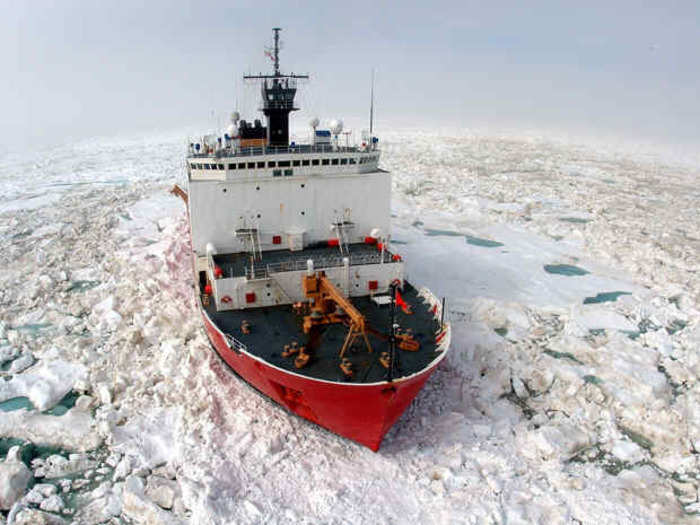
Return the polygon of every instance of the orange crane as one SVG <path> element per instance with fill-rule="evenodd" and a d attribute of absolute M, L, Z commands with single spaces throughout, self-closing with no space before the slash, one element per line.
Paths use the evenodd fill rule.
<path fill-rule="evenodd" d="M 179 197 L 187 204 L 188 202 L 188 195 L 186 191 L 181 188 L 178 184 L 175 184 L 170 191 L 170 193 Z"/>
<path fill-rule="evenodd" d="M 373 351 L 367 335 L 366 319 L 352 304 L 327 278 L 324 272 L 318 272 L 311 275 L 303 276 L 302 286 L 306 297 L 311 299 L 310 313 L 304 317 L 303 327 L 304 333 L 309 333 L 314 326 L 338 323 L 344 323 L 349 317 L 349 331 L 339 354 L 341 358 L 358 337 L 362 337 L 369 352 Z"/>

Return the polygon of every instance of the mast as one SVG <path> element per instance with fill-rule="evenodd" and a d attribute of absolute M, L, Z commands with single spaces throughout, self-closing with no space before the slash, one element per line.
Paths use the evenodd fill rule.
<path fill-rule="evenodd" d="M 272 147 L 289 147 L 289 113 L 298 110 L 294 105 L 294 99 L 296 92 L 296 83 L 298 79 L 309 79 L 308 75 L 283 74 L 280 70 L 279 61 L 279 52 L 280 48 L 279 35 L 280 28 L 276 26 L 273 30 L 274 34 L 272 58 L 273 64 L 273 75 L 260 74 L 256 75 L 244 75 L 244 80 L 261 80 L 262 111 L 267 118 L 267 144 Z"/>
<path fill-rule="evenodd" d="M 276 76 L 280 76 L 279 65 L 279 31 L 281 31 L 280 27 L 273 28 L 274 36 L 274 58 L 273 56 L 274 64 L 274 72 Z"/>
<path fill-rule="evenodd" d="M 371 81 L 371 94 L 370 117 L 370 124 L 369 129 L 370 137 L 370 141 L 372 140 L 373 124 L 373 119 L 374 97 L 374 68 L 372 68 Z"/>

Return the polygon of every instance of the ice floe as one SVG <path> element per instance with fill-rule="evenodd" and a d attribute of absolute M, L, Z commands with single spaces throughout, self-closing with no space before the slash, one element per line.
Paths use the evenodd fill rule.
<path fill-rule="evenodd" d="M 453 329 L 453 350 L 375 454 L 287 414 L 233 376 L 211 351 L 194 308 L 187 222 L 181 202 L 167 194 L 167 186 L 182 175 L 180 137 L 93 141 L 38 153 L 25 160 L 0 160 L 0 234 L 7 248 L 0 254 L 0 402 L 25 397 L 31 406 L 0 413 L 0 454 L 21 476 L 15 484 L 0 484 L 13 501 L 3 512 L 9 523 L 103 523 L 112 520 L 159 523 L 380 523 L 401 522 L 440 523 L 646 523 L 697 520 L 700 477 L 700 326 L 698 269 L 697 167 L 668 164 L 534 139 L 397 132 L 386 137 L 382 163 L 394 176 L 394 248 L 406 257 L 409 279 L 446 298 Z"/>

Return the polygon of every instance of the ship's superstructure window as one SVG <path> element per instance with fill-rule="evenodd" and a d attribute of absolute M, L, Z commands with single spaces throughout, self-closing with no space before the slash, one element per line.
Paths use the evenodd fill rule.
<path fill-rule="evenodd" d="M 349 162 L 351 165 L 355 165 L 356 164 L 356 160 L 355 158 L 351 158 L 350 157 Z"/>
<path fill-rule="evenodd" d="M 319 159 L 312 159 L 312 165 L 314 166 L 318 166 L 319 164 Z"/>
<path fill-rule="evenodd" d="M 276 170 L 273 170 L 273 175 L 274 177 L 278 177 L 282 175 L 282 170 L 278 169 L 274 169 Z"/>
<path fill-rule="evenodd" d="M 238 169 L 245 169 L 246 165 L 245 163 L 238 163 Z"/>
<path fill-rule="evenodd" d="M 335 158 L 331 160 L 331 164 L 334 165 L 338 165 L 339 161 L 339 159 L 337 158 Z"/>
<path fill-rule="evenodd" d="M 261 162 L 257 162 L 257 168 L 260 169 L 265 168 L 265 162 L 263 161 Z"/>
<path fill-rule="evenodd" d="M 300 166 L 300 161 L 298 160 L 294 160 L 293 162 L 293 166 L 296 167 Z"/>
<path fill-rule="evenodd" d="M 329 165 L 329 159 L 322 159 L 322 165 Z"/>
<path fill-rule="evenodd" d="M 249 162 L 247 165 L 248 169 L 255 169 L 255 163 L 253 162 Z"/>
<path fill-rule="evenodd" d="M 225 168 L 224 164 L 219 164 L 218 167 L 219 170 L 224 170 Z"/>
<path fill-rule="evenodd" d="M 348 161 L 348 159 L 347 158 L 344 158 L 340 159 L 340 164 L 343 165 L 347 165 Z"/>
<path fill-rule="evenodd" d="M 268 164 L 268 168 L 275 168 L 276 166 L 276 162 L 274 161 L 269 161 Z"/>
<path fill-rule="evenodd" d="M 205 170 L 209 170 L 210 169 L 210 165 L 208 164 L 204 164 L 204 168 Z"/>
<path fill-rule="evenodd" d="M 310 164 L 310 163 L 309 159 L 305 159 L 303 160 L 302 161 L 302 166 L 309 166 Z"/>
<path fill-rule="evenodd" d="M 227 165 L 229 170 L 233 170 L 236 169 L 236 165 L 235 163 L 231 163 Z"/>
<path fill-rule="evenodd" d="M 293 174 L 293 170 L 291 169 L 285 169 L 284 171 L 284 175 L 287 176 L 292 176 Z"/>
<path fill-rule="evenodd" d="M 287 161 L 279 161 L 278 164 L 279 167 L 290 167 L 291 163 L 289 160 L 285 160 Z"/>

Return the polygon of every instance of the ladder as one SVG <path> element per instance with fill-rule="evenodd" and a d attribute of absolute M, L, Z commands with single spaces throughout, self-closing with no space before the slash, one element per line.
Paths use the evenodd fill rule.
<path fill-rule="evenodd" d="M 343 221 L 339 218 L 337 218 L 335 223 L 332 226 L 337 233 L 339 241 L 339 249 L 342 256 L 349 255 L 349 242 L 347 234 L 348 230 L 354 228 L 354 223 L 347 221 Z"/>

